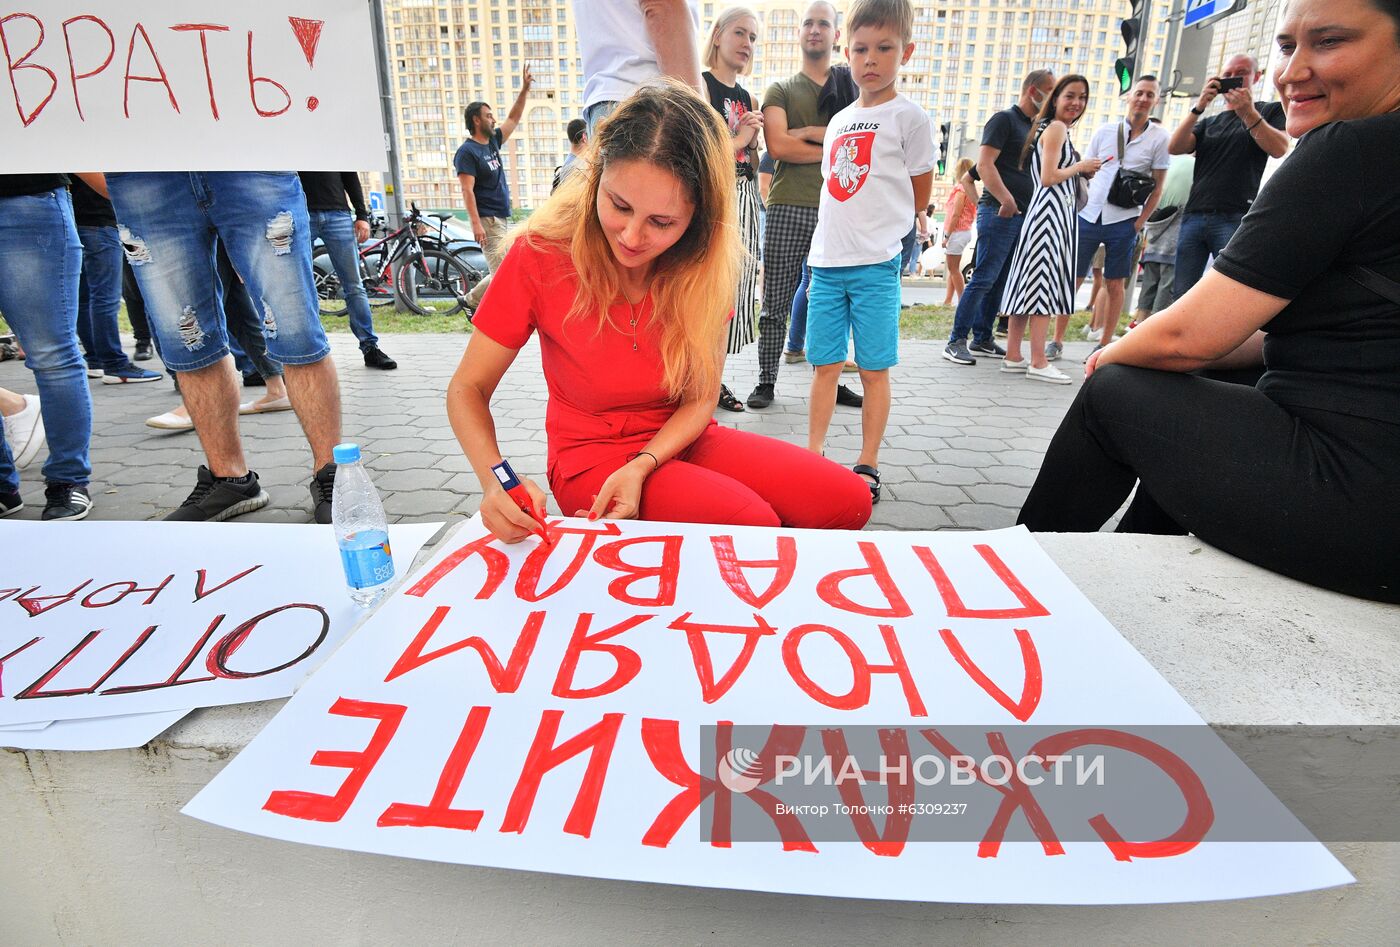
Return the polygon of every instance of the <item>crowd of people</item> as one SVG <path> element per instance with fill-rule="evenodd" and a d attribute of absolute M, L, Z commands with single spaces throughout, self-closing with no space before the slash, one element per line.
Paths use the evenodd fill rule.
<path fill-rule="evenodd" d="M 359 243 L 370 234 L 359 177 L 351 172 L 86 172 L 0 175 L 0 313 L 16 335 L 39 392 L 4 413 L 5 438 L 0 443 L 0 517 L 22 510 L 18 473 L 46 443 L 44 520 L 81 520 L 90 514 L 92 407 L 89 377 L 110 384 L 156 382 L 163 374 L 136 366 L 122 351 L 118 323 L 123 294 L 136 339 L 134 360 L 147 361 L 156 353 L 173 378 L 182 403 L 146 423 L 162 430 L 195 430 L 205 457 L 189 495 L 167 520 L 220 521 L 262 508 L 271 500 L 243 456 L 238 415 L 295 410 L 313 452 L 313 471 L 309 486 L 315 522 L 328 524 L 335 469 L 330 452 L 341 436 L 338 378 L 322 326 L 312 268 L 312 240 L 319 238 L 344 288 L 349 319 L 367 367 L 388 370 L 397 366 L 378 346 L 357 258 Z M 265 386 L 266 394 L 240 404 L 240 386 Z"/>
<path fill-rule="evenodd" d="M 547 496 L 526 480 L 535 511 L 520 510 L 490 473 L 499 460 L 491 397 L 527 340 L 537 332 L 549 396 L 547 476 L 558 508 L 568 515 L 859 529 L 880 497 L 879 455 L 898 356 L 900 279 L 929 233 L 935 145 L 929 116 L 897 91 L 899 69 L 914 52 L 909 0 L 853 0 L 843 21 L 825 0 L 810 4 L 799 23 L 802 69 L 754 97 L 742 84 L 760 40 L 758 16 L 744 7 L 721 11 L 702 40 L 693 6 L 649 0 L 575 0 L 588 87 L 552 196 L 513 230 L 499 149 L 522 118 L 530 75 L 500 127 L 484 101 L 466 108 L 467 139 L 455 162 L 470 217 L 494 272 L 473 298 L 474 330 L 447 394 L 449 420 L 483 487 L 482 517 L 495 536 L 515 542 L 538 530 Z M 1098 530 L 1133 496 L 1119 530 L 1194 534 L 1249 561 L 1339 591 L 1397 602 L 1397 516 L 1389 495 L 1400 485 L 1397 362 L 1400 351 L 1400 221 L 1394 141 L 1400 125 L 1400 6 L 1393 0 L 1290 0 L 1279 38 L 1278 102 L 1255 102 L 1258 59 L 1236 55 L 1171 132 L 1151 118 L 1163 88 L 1151 74 L 1134 79 L 1122 117 L 1091 132 L 1082 155 L 1074 139 L 1095 88 L 1084 75 L 1027 74 L 1016 103 L 988 120 L 976 160 L 960 163 L 941 198 L 954 326 L 943 356 L 960 365 L 995 356 L 1004 371 L 1059 385 L 1073 380 L 1056 366 L 1078 288 L 1101 267 L 1085 382 L 1054 439 L 1019 519 L 1033 530 Z M 223 519 L 267 503 L 240 450 L 226 281 L 211 278 L 219 246 L 256 305 L 267 362 L 278 365 L 311 447 L 318 521 L 335 475 L 328 448 L 339 438 L 339 398 L 310 283 L 309 235 L 337 230 L 312 218 L 296 175 L 117 174 L 87 181 L 98 195 L 109 190 L 121 240 L 166 367 L 173 372 L 208 461 L 177 519 Z M 40 377 L 40 401 L 0 394 L 5 419 L 41 416 L 49 429 L 49 519 L 85 516 L 87 396 L 75 314 L 49 317 L 8 278 L 24 255 L 8 245 L 20 230 L 54 241 L 43 266 L 65 307 L 76 310 L 82 250 L 61 182 L 0 180 L 0 305 Z M 717 425 L 714 411 L 769 408 L 781 364 L 810 363 L 808 449 Z M 861 407 L 862 447 L 850 468 L 825 457 L 825 434 L 837 403 Z M 742 403 L 725 382 L 725 358 L 758 341 L 758 380 Z M 1128 275 L 1141 265 L 1144 279 L 1131 333 L 1117 339 Z M 965 287 L 953 279 L 975 227 L 975 269 Z M 1261 193 L 1264 164 L 1302 141 Z M 129 374 L 89 328 L 90 353 Z M 0 459 L 0 503 L 15 476 L 8 451 Z M 863 396 L 840 383 L 846 370 L 859 373 Z M 995 341 L 996 318 L 1006 318 L 1006 349 Z M 366 322 L 361 348 L 379 351 Z"/>

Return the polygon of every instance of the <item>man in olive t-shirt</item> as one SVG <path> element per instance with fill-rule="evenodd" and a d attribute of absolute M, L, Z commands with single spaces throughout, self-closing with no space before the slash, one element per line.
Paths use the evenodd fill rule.
<path fill-rule="evenodd" d="M 762 101 L 765 143 L 777 164 L 768 196 L 763 252 L 764 272 L 763 306 L 759 322 L 759 382 L 746 402 L 750 408 L 765 408 L 772 404 L 779 361 L 786 340 L 788 320 L 817 221 L 819 197 L 823 181 L 821 173 L 822 143 L 829 116 L 823 115 L 818 105 L 822 89 L 829 76 L 832 52 L 839 37 L 834 6 L 820 0 L 807 7 L 798 31 L 804 61 L 800 72 L 769 87 Z"/>

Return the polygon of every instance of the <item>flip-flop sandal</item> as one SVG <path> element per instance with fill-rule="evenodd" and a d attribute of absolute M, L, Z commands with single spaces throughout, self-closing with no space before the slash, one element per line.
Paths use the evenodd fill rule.
<path fill-rule="evenodd" d="M 852 468 L 854 473 L 861 476 L 872 478 L 871 481 L 867 481 L 871 494 L 873 504 L 879 503 L 881 492 L 881 481 L 878 469 L 865 464 L 857 464 Z"/>
<path fill-rule="evenodd" d="M 247 415 L 291 410 L 292 406 L 288 397 L 282 398 L 261 404 L 256 400 L 240 404 L 239 415 Z"/>
<path fill-rule="evenodd" d="M 719 407 L 732 412 L 741 412 L 745 411 L 745 407 L 742 402 L 738 400 L 727 386 L 722 385 L 718 400 Z"/>

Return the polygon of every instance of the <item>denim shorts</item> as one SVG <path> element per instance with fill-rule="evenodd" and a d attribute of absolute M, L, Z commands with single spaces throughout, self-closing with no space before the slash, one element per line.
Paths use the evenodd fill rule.
<path fill-rule="evenodd" d="M 1081 280 L 1087 276 L 1096 251 L 1101 243 L 1106 249 L 1104 260 L 1104 278 L 1109 279 L 1125 279 L 1129 274 L 1137 233 L 1134 227 L 1135 217 L 1112 224 L 1091 223 L 1080 216 L 1078 220 L 1078 250 L 1076 264 L 1076 277 Z"/>
<path fill-rule="evenodd" d="M 215 239 L 222 240 L 237 273 L 244 280 L 261 320 L 269 357 L 286 365 L 318 363 L 331 349 L 319 320 L 317 296 L 312 274 L 310 227 L 304 194 L 296 172 L 132 172 L 107 175 L 125 254 L 132 266 L 167 368 L 176 372 L 197 370 L 217 362 L 229 353 L 222 288 L 216 274 Z"/>
<path fill-rule="evenodd" d="M 811 281 L 808 289 L 807 360 L 813 365 L 825 365 L 846 361 L 847 337 L 854 335 L 856 361 L 861 369 L 872 371 L 888 369 L 898 363 L 898 335 L 901 300 L 900 269 L 902 253 L 887 262 L 846 267 L 811 267 Z"/>

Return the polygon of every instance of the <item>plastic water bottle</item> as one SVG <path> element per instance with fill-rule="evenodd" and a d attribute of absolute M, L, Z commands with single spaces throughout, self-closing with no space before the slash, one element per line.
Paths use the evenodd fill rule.
<path fill-rule="evenodd" d="M 384 511 L 378 494 L 361 462 L 360 447 L 353 443 L 343 443 L 334 448 L 333 457 L 337 466 L 332 499 L 332 521 L 351 599 L 362 608 L 372 607 L 385 595 L 395 574 Z"/>

